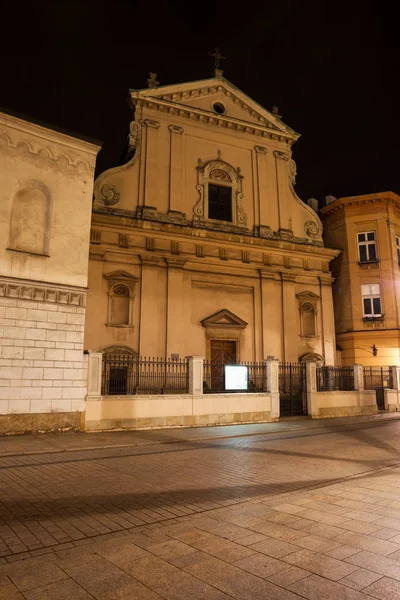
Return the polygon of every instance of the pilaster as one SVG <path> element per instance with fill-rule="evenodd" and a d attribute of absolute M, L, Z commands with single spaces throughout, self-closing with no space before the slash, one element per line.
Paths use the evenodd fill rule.
<path fill-rule="evenodd" d="M 183 175 L 184 171 L 183 156 L 183 138 L 184 128 L 173 125 L 168 126 L 170 133 L 170 162 L 169 185 L 169 211 L 183 213 L 183 192 L 184 188 Z"/>

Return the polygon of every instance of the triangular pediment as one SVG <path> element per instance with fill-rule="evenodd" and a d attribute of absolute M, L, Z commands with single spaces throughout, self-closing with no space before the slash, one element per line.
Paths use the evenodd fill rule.
<path fill-rule="evenodd" d="M 201 321 L 202 325 L 207 328 L 222 328 L 239 329 L 243 329 L 247 326 L 247 322 L 246 322 L 236 315 L 227 309 L 223 309 Z"/>
<path fill-rule="evenodd" d="M 274 130 L 278 133 L 284 134 L 294 140 L 298 139 L 299 135 L 282 121 L 279 117 L 263 107 L 224 78 L 216 78 L 139 90 L 131 90 L 132 100 L 142 98 L 148 101 L 152 100 L 174 105 L 178 108 L 185 107 L 204 112 L 217 118 L 243 122 L 270 130 Z M 226 109 L 224 113 L 216 113 L 213 107 L 215 103 L 220 104 Z"/>
<path fill-rule="evenodd" d="M 296 295 L 297 298 L 301 300 L 317 300 L 321 297 L 316 294 L 310 291 L 304 291 L 297 294 Z"/>
<path fill-rule="evenodd" d="M 105 274 L 104 276 L 107 280 L 112 281 L 125 281 L 134 282 L 138 281 L 138 278 L 131 274 L 127 272 L 122 270 L 117 270 L 119 271 L 114 271 L 110 273 Z"/>

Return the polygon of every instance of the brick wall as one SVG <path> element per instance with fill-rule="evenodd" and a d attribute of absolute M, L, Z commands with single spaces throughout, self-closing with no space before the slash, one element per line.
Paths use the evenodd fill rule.
<path fill-rule="evenodd" d="M 58 295 L 57 290 L 51 289 L 51 294 L 47 294 L 51 301 L 37 302 L 34 295 L 46 299 L 46 288 L 32 288 L 29 292 L 33 299 L 24 299 L 0 296 L 0 415 L 84 411 L 87 388 L 87 356 L 83 354 L 84 322 L 85 313 L 84 300 L 85 293 L 68 292 L 65 288 Z M 10 290 L 21 296 L 27 288 L 18 285 L 18 289 Z M 76 305 L 64 302 L 70 298 Z M 64 304 L 56 301 L 62 297 Z"/>

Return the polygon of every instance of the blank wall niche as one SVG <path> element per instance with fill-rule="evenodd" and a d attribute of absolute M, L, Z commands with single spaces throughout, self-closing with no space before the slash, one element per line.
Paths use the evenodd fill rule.
<path fill-rule="evenodd" d="M 34 181 L 29 181 L 20 185 L 13 198 L 11 215 L 10 232 L 10 237 L 8 249 L 42 255 L 49 255 L 49 249 L 52 203 L 51 194 L 47 187 L 40 182 Z"/>

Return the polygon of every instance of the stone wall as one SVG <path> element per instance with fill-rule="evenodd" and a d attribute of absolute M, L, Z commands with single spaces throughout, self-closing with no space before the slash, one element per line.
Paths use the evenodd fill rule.
<path fill-rule="evenodd" d="M 4 415 L 38 415 L 37 425 L 31 416 L 27 421 L 26 430 L 55 429 L 69 427 L 65 422 L 65 417 L 55 418 L 53 413 L 78 413 L 85 410 L 85 400 L 87 388 L 87 357 L 83 352 L 83 345 L 86 292 L 70 287 L 34 285 L 30 282 L 25 282 L 2 279 L 0 287 L 0 433 L 13 431 L 2 431 L 1 423 Z M 17 430 L 24 430 L 24 426 L 19 419 Z M 43 413 L 49 414 L 47 425 Z M 22 295 L 32 297 L 22 299 Z"/>

